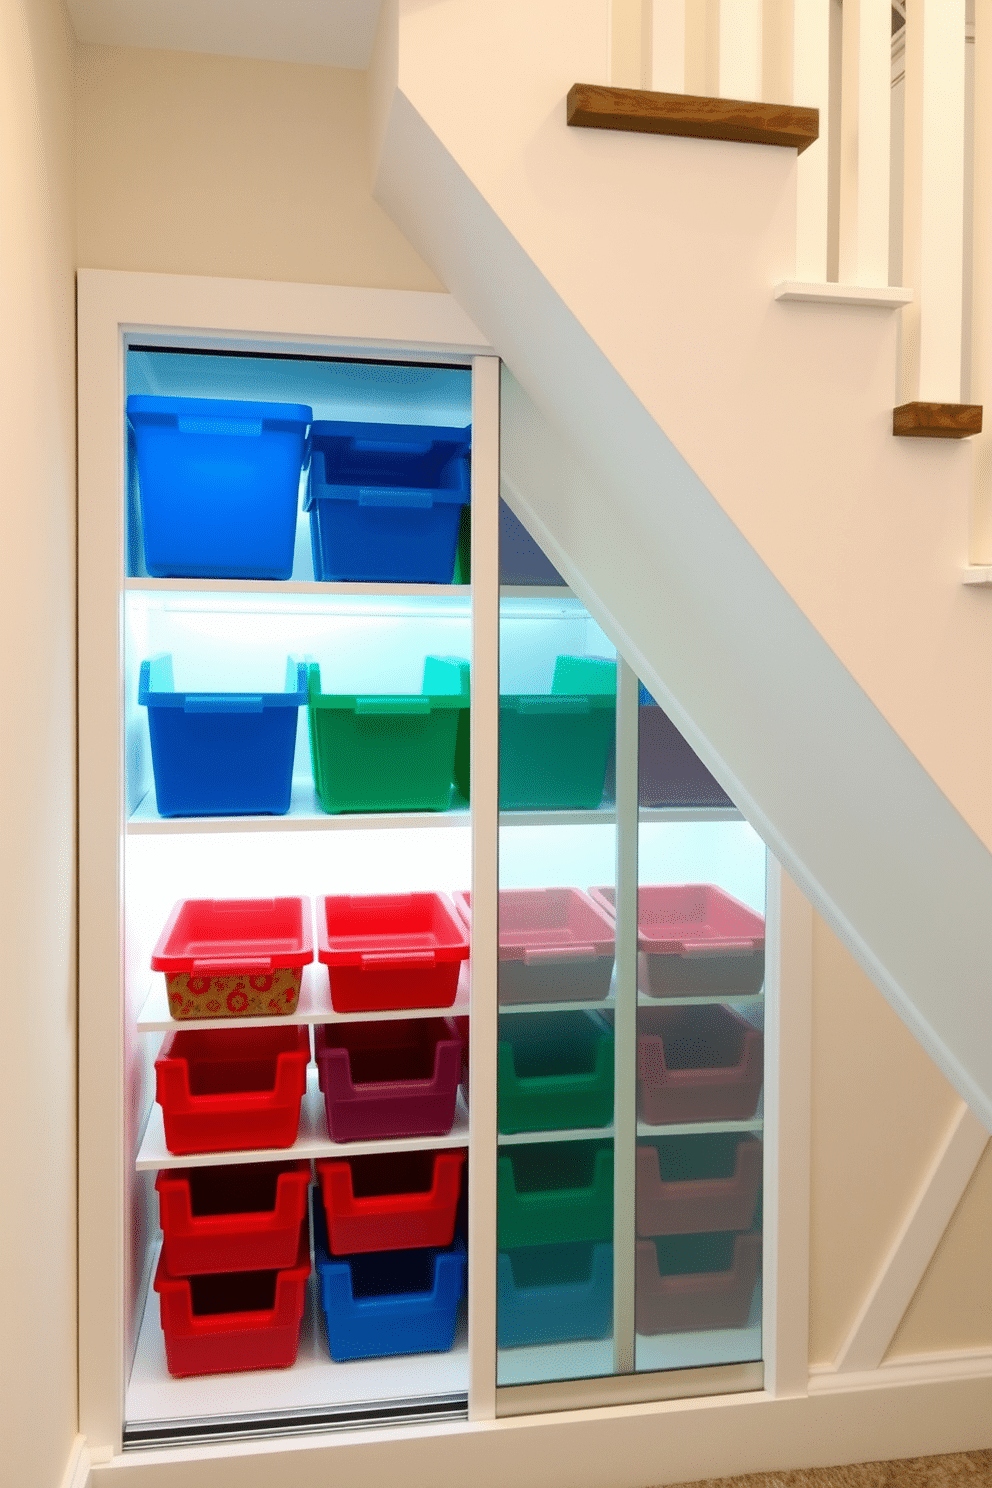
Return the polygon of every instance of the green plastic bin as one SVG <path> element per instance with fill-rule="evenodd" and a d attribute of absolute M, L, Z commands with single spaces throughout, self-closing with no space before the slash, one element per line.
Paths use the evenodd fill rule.
<path fill-rule="evenodd" d="M 558 656 L 550 694 L 500 695 L 500 809 L 596 809 L 602 800 L 608 758 L 615 736 L 616 663 L 605 659 Z"/>
<path fill-rule="evenodd" d="M 566 1142 L 526 1145 L 504 1149 L 499 1156 L 497 1182 L 498 1246 L 500 1250 L 578 1242 L 612 1242 L 613 1230 L 613 1142 L 600 1142 Z"/>
<path fill-rule="evenodd" d="M 608 1126 L 613 1120 L 614 1040 L 612 1027 L 599 1014 L 578 1011 L 570 1012 L 503 1015 L 499 1021 L 498 1130 L 505 1134 L 529 1131 L 591 1129 Z"/>
<path fill-rule="evenodd" d="M 470 796 L 470 662 L 460 657 L 428 657 L 425 662 L 424 689 L 426 693 L 445 692 L 450 689 L 452 678 L 451 668 L 455 668 L 463 704 L 459 713 L 455 747 L 453 779 L 457 792 L 467 802 Z"/>
<path fill-rule="evenodd" d="M 311 663 L 308 674 L 308 717 L 314 782 L 320 804 L 328 813 L 445 810 L 450 806 L 458 723 L 463 710 L 467 711 L 467 698 L 462 694 L 459 667 L 438 658 L 427 658 L 424 675 L 431 678 L 431 690 L 412 695 L 322 695 L 319 666 Z"/>

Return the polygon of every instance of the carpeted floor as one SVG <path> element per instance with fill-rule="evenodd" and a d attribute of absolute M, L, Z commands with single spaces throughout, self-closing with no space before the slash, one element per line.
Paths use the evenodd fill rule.
<path fill-rule="evenodd" d="M 959 1488 L 992 1488 L 992 1449 L 975 1452 L 819 1469 L 772 1472 L 718 1479 L 708 1479 L 692 1484 L 690 1488 Z"/>

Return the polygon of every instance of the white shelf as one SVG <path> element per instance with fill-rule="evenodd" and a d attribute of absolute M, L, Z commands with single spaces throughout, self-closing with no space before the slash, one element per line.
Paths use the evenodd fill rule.
<path fill-rule="evenodd" d="M 964 585 L 982 587 L 992 587 L 992 565 L 968 565 L 961 570 L 961 581 Z"/>
<path fill-rule="evenodd" d="M 645 1137 L 678 1136 L 719 1133 L 748 1133 L 760 1135 L 763 1129 L 763 1119 L 759 1114 L 749 1120 L 735 1121 L 717 1121 L 653 1125 L 638 1118 L 637 1127 L 637 1137 Z"/>
<path fill-rule="evenodd" d="M 525 1132 L 510 1134 L 498 1133 L 498 1145 L 503 1146 L 539 1143 L 560 1143 L 567 1142 L 612 1139 L 614 1127 L 611 1123 L 603 1127 L 569 1129 L 546 1131 Z"/>
<path fill-rule="evenodd" d="M 727 991 L 708 994 L 699 994 L 681 997 L 655 997 L 638 990 L 638 1006 L 646 1008 L 681 1006 L 717 1005 L 745 1002 L 761 1004 L 765 998 L 763 990 L 756 993 Z"/>
<path fill-rule="evenodd" d="M 423 599 L 456 601 L 467 604 L 471 601 L 471 586 L 412 583 L 298 581 L 133 577 L 125 579 L 125 592 L 149 595 L 212 595 L 241 597 L 252 603 L 275 596 L 319 598 L 334 602 L 342 600 L 365 601 Z"/>
<path fill-rule="evenodd" d="M 469 1133 L 468 1111 L 463 1095 L 459 1092 L 454 1123 L 450 1133 L 440 1136 L 410 1137 L 336 1143 L 327 1134 L 324 1099 L 317 1085 L 317 1068 L 311 1064 L 308 1069 L 308 1089 L 303 1099 L 297 1141 L 290 1147 L 179 1155 L 170 1153 L 166 1145 L 161 1107 L 156 1103 L 152 1106 L 135 1164 L 138 1171 L 192 1167 L 215 1166 L 354 1156 L 386 1152 L 433 1151 L 467 1146 Z"/>
<path fill-rule="evenodd" d="M 499 813 L 500 826 L 534 826 L 615 825 L 616 815 L 614 804 L 608 803 L 593 809 L 528 810 L 506 810 Z M 653 808 L 643 807 L 639 809 L 639 821 L 644 824 L 694 822 L 737 822 L 745 819 L 737 808 L 701 807 L 686 808 L 666 807 Z"/>
<path fill-rule="evenodd" d="M 468 1384 L 467 1325 L 463 1303 L 453 1347 L 449 1352 L 336 1363 L 329 1358 L 315 1275 L 310 1278 L 297 1358 L 290 1368 L 175 1379 L 168 1374 L 157 1293 L 149 1285 L 125 1402 L 125 1414 L 129 1428 L 181 1422 L 185 1426 L 253 1415 L 261 1408 L 261 1425 L 267 1416 L 367 1405 L 371 1410 L 393 1401 L 440 1401 L 466 1395 Z"/>
<path fill-rule="evenodd" d="M 152 975 L 148 994 L 137 1020 L 137 1031 L 146 1033 L 174 1031 L 184 1029 L 195 1031 L 217 1029 L 253 1028 L 308 1024 L 349 1023 L 460 1016 L 469 1016 L 470 986 L 467 963 L 463 963 L 454 1004 L 446 1008 L 417 1008 L 354 1013 L 340 1013 L 331 1007 L 327 967 L 315 962 L 304 967 L 300 995 L 295 1013 L 280 1016 L 243 1018 L 173 1019 L 169 1011 L 164 974 Z"/>
<path fill-rule="evenodd" d="M 499 1004 L 498 1011 L 500 1016 L 504 1015 L 575 1011 L 614 1011 L 616 1004 L 612 995 L 605 999 L 588 1001 L 549 1001 L 534 1003 Z"/>
<path fill-rule="evenodd" d="M 502 1387 L 551 1381 L 612 1376 L 614 1372 L 614 1344 L 611 1336 L 604 1339 L 497 1349 L 497 1386 Z"/>
<path fill-rule="evenodd" d="M 289 812 L 285 815 L 213 816 L 164 818 L 157 813 L 154 790 L 149 790 L 127 821 L 127 833 L 143 835 L 195 835 L 207 833 L 223 833 L 397 829 L 468 828 L 470 819 L 467 805 L 461 804 L 442 812 L 400 812 L 329 814 L 320 809 L 312 782 L 294 780 Z"/>
<path fill-rule="evenodd" d="M 787 281 L 777 285 L 774 290 L 775 300 L 827 304 L 837 304 L 849 306 L 894 310 L 912 302 L 914 295 L 913 288 L 896 286 L 867 286 L 827 282 L 809 282 Z"/>

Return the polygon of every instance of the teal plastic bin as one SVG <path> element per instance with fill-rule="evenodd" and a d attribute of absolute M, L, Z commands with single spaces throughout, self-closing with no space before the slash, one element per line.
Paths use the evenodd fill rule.
<path fill-rule="evenodd" d="M 606 659 L 558 656 L 550 694 L 503 694 L 500 698 L 500 743 L 499 788 L 501 809 L 596 809 L 603 797 L 607 763 L 615 738 L 616 663 Z"/>
<path fill-rule="evenodd" d="M 569 1142 L 526 1144 L 502 1149 L 498 1159 L 497 1182 L 498 1248 L 503 1251 L 526 1247 L 613 1240 L 613 1149 L 611 1140 L 596 1142 Z"/>
<path fill-rule="evenodd" d="M 604 1018 L 592 1012 L 573 1011 L 552 1013 L 505 1014 L 499 1019 L 498 1102 L 498 1125 L 501 1133 L 597 1128 L 608 1126 L 613 1119 L 614 1041 L 613 1030 Z"/>
<path fill-rule="evenodd" d="M 418 695 L 323 695 L 318 665 L 310 664 L 308 676 L 308 715 L 313 773 L 318 799 L 326 812 L 444 811 L 450 806 L 459 717 L 468 707 L 458 664 L 428 657 L 425 667 L 425 689 Z"/>

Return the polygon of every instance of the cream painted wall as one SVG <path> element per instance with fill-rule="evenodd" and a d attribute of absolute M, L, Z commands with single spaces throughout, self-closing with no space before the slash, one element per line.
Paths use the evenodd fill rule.
<path fill-rule="evenodd" d="M 0 12 L 0 436 L 4 462 L 0 533 L 5 581 L 0 589 L 0 688 L 8 706 L 0 746 L 0 938 L 7 949 L 0 1010 L 4 1070 L 0 1085 L 0 1377 L 0 1479 L 21 1488 L 52 1488 L 62 1476 L 76 1432 L 75 1003 L 74 855 L 75 369 L 74 314 L 73 41 L 61 0 L 4 0 Z"/>
<path fill-rule="evenodd" d="M 365 74 L 349 70 L 179 53 L 85 46 L 78 48 L 78 264 L 82 266 L 361 286 L 437 290 L 442 286 L 370 195 Z"/>
<path fill-rule="evenodd" d="M 823 921 L 814 918 L 810 1338 L 811 1363 L 832 1363 L 937 1151 L 959 1098 Z M 992 1229 L 991 1185 L 975 1184 L 964 1198 L 951 1228 L 961 1231 L 962 1241 L 952 1252 L 958 1267 L 947 1265 L 925 1280 L 906 1320 L 913 1346 L 900 1350 L 921 1353 L 948 1348 L 955 1327 L 944 1320 L 968 1315 L 971 1301 L 989 1282 L 987 1238 Z M 969 1338 L 974 1345 L 992 1348 L 992 1315 L 971 1314 Z M 986 1223 L 985 1253 L 973 1239 Z"/>

